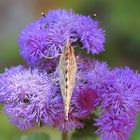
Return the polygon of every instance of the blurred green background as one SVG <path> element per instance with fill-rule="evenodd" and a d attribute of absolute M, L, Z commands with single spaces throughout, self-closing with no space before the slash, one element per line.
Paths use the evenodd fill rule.
<path fill-rule="evenodd" d="M 126 65 L 136 70 L 140 71 L 140 0 L 116 0 L 118 1 L 110 0 L 23 0 L 0 0 L 0 72 L 3 72 L 4 68 L 21 64 L 25 63 L 19 54 L 17 42 L 20 30 L 24 28 L 28 24 L 36 19 L 41 16 L 41 12 L 46 12 L 51 9 L 59 8 L 72 9 L 76 12 L 79 13 L 92 16 L 96 13 L 97 16 L 94 18 L 100 21 L 100 26 L 106 30 L 106 40 L 105 49 L 106 51 L 95 57 L 103 61 L 107 61 L 111 67 L 118 66 L 124 66 Z M 41 128 L 34 128 L 23 132 L 19 130 L 8 122 L 8 119 L 2 112 L 1 106 L 0 115 L 0 140 L 19 140 L 19 136 L 21 140 L 27 140 L 27 134 L 32 133 L 38 132 L 36 139 L 40 140 L 44 140 L 44 135 L 41 139 L 40 133 L 44 132 L 50 135 L 51 140 L 61 140 L 61 135 L 59 131 L 55 129 L 49 127 Z M 137 126 L 132 135 L 130 140 L 140 140 L 140 117 L 139 115 Z M 31 136 L 33 140 L 35 140 L 35 138 Z"/>

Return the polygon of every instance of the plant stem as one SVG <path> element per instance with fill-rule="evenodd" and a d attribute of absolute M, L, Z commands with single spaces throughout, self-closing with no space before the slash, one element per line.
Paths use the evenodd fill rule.
<path fill-rule="evenodd" d="M 68 132 L 62 132 L 62 140 L 69 140 L 68 136 Z"/>

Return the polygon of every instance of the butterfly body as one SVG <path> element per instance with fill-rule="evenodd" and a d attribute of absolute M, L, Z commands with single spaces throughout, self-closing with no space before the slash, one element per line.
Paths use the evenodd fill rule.
<path fill-rule="evenodd" d="M 67 40 L 67 42 L 64 48 L 64 50 L 60 57 L 59 64 L 58 63 L 59 78 L 60 86 L 63 99 L 65 108 L 65 116 L 67 117 L 65 117 L 68 121 L 68 115 L 70 106 L 71 98 L 73 93 L 73 89 L 75 84 L 75 76 L 77 69 L 76 59 L 74 54 L 74 50 L 72 46 L 71 45 L 69 40 Z"/>

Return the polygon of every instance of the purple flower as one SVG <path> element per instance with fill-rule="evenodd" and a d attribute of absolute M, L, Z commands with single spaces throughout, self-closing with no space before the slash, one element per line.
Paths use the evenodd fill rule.
<path fill-rule="evenodd" d="M 24 68 L 24 67 L 20 65 L 16 67 L 11 67 L 11 69 L 7 69 L 6 67 L 5 72 L 5 73 L 0 75 L 0 102 L 4 102 L 8 99 L 6 98 L 9 98 L 9 91 L 7 87 L 9 83 L 10 84 L 9 80 L 8 82 L 7 79 L 10 75 L 12 78 L 12 74 L 13 75 L 25 69 Z"/>
<path fill-rule="evenodd" d="M 21 54 L 24 58 L 30 65 L 34 65 L 37 62 L 46 57 L 58 57 L 60 53 L 62 53 L 65 44 L 67 39 L 71 39 L 71 42 L 77 42 L 79 39 L 82 44 L 82 48 L 86 48 L 88 52 L 92 51 L 92 54 L 97 54 L 104 50 L 103 45 L 105 41 L 104 35 L 104 31 L 103 30 L 99 28 L 98 23 L 99 22 L 95 21 L 89 17 L 76 14 L 71 11 L 61 10 L 53 10 L 35 22 L 27 26 L 21 33 L 18 41 L 20 48 L 20 52 Z"/>
<path fill-rule="evenodd" d="M 8 115 L 11 122 L 21 129 L 26 129 L 34 126 L 34 123 L 36 123 L 40 126 L 47 124 L 61 129 L 63 131 L 69 131 L 75 128 L 79 128 L 84 127 L 83 119 L 84 120 L 88 119 L 93 113 L 99 114 L 95 124 L 100 129 L 96 132 L 105 140 L 110 139 L 119 140 L 123 140 L 129 137 L 135 126 L 136 122 L 136 118 L 140 108 L 140 97 L 139 93 L 140 89 L 140 85 L 138 81 L 140 80 L 140 75 L 128 68 L 123 69 L 117 68 L 110 70 L 106 63 L 100 62 L 96 60 L 93 60 L 79 56 L 77 60 L 77 68 L 76 79 L 73 94 L 71 101 L 68 120 L 65 120 L 65 113 L 62 96 L 60 91 L 59 76 L 58 72 L 56 68 L 49 72 L 48 68 L 38 66 L 39 69 L 34 68 L 30 69 L 27 69 L 22 66 L 15 67 L 5 71 L 5 73 L 0 75 L 0 84 L 2 88 L 0 90 L 0 101 L 4 103 L 4 112 Z M 96 107 L 99 107 L 99 112 L 96 112 Z M 54 64 L 50 60 L 50 64 L 46 62 L 49 65 Z"/>
<path fill-rule="evenodd" d="M 40 72 L 36 69 L 31 70 L 31 69 L 28 70 L 24 68 L 25 69 L 20 69 L 20 71 L 18 71 L 20 67 L 16 67 L 18 68 L 13 68 L 6 71 L 2 76 L 5 80 L 6 81 L 3 86 L 5 87 L 3 91 L 0 92 L 0 96 L 2 94 L 0 97 L 3 101 L 5 105 L 4 106 L 4 110 L 7 115 L 9 115 L 10 121 L 14 124 L 21 129 L 25 129 L 31 127 L 32 127 L 35 122 L 40 126 L 45 124 L 54 125 L 55 120 L 58 115 L 62 112 L 62 105 L 58 103 L 62 100 L 60 95 L 57 92 L 57 87 L 55 87 L 47 74 L 48 73 L 42 73 Z M 8 73 L 12 73 L 9 76 Z M 17 70 L 17 72 L 14 71 Z"/>
<path fill-rule="evenodd" d="M 135 115 L 140 109 L 140 93 L 139 95 L 140 87 L 140 83 L 138 82 L 140 79 L 140 78 L 137 73 L 136 73 L 128 68 L 122 69 L 117 68 L 113 70 L 112 70 L 111 74 L 110 74 L 108 79 L 112 79 L 113 80 L 108 80 L 100 87 L 100 91 L 101 95 L 100 96 L 103 101 L 102 100 L 102 105 L 103 109 L 109 109 L 116 113 L 116 115 L 118 115 L 122 114 L 128 117 L 128 116 Z"/>
<path fill-rule="evenodd" d="M 84 16 L 77 14 L 75 14 L 72 10 L 68 11 L 61 9 L 57 9 L 59 10 L 52 10 L 47 13 L 45 21 L 49 24 L 47 25 L 51 24 L 53 27 L 55 23 L 56 24 L 60 23 L 61 26 L 62 24 L 64 29 L 68 31 L 67 34 L 68 36 L 66 37 L 71 37 L 75 39 L 76 42 L 78 38 L 81 42 L 83 44 L 83 48 L 86 48 L 88 52 L 92 51 L 92 54 L 97 54 L 105 49 L 103 49 L 103 45 L 105 42 L 104 32 L 103 30 L 99 28 L 99 26 L 98 22 L 93 20 L 90 16 Z"/>
<path fill-rule="evenodd" d="M 136 122 L 136 118 L 129 118 L 129 119 L 121 115 L 115 115 L 117 114 L 110 112 L 108 112 L 104 114 L 99 118 L 97 119 L 97 123 L 96 125 L 100 127 L 98 131 L 97 130 L 97 134 L 99 134 L 100 135 L 102 140 L 126 140 L 128 138 L 135 127 Z"/>
<path fill-rule="evenodd" d="M 99 101 L 96 91 L 94 89 L 86 87 L 88 88 L 84 89 L 80 89 L 80 92 L 78 96 L 77 95 L 77 100 L 76 101 L 79 107 L 84 110 L 88 110 L 86 111 L 91 113 L 96 107 L 99 103 Z"/>
<path fill-rule="evenodd" d="M 140 78 L 138 74 L 128 68 L 122 69 L 116 68 L 106 75 L 106 81 L 104 80 L 103 79 L 101 83 L 99 83 L 97 88 L 100 95 L 101 104 L 100 108 L 102 109 L 101 115 L 97 121 L 97 126 L 99 126 L 99 130 L 98 133 L 102 136 L 104 140 L 110 139 L 119 140 L 123 140 L 129 137 L 130 134 L 134 128 L 135 127 L 136 117 L 140 109 L 140 96 L 139 92 L 140 90 L 140 86 L 139 82 Z"/>
<path fill-rule="evenodd" d="M 78 63 L 78 70 L 77 77 L 78 83 L 77 81 L 76 85 L 80 85 L 82 87 L 88 86 L 93 88 L 96 92 L 100 102 L 100 112 L 98 112 L 99 118 L 95 121 L 97 121 L 96 126 L 100 127 L 99 128 L 98 133 L 101 137 L 104 140 L 110 139 L 119 140 L 123 140 L 129 137 L 136 124 L 136 116 L 140 109 L 140 83 L 137 81 L 140 81 L 140 77 L 138 73 L 126 67 L 125 69 L 116 68 L 112 70 L 109 69 L 106 63 L 102 63 L 95 60 L 85 59 L 81 59 Z"/>
<path fill-rule="evenodd" d="M 87 87 L 87 86 L 92 88 L 92 89 L 96 90 L 98 96 L 100 97 L 100 93 L 98 93 L 98 89 L 100 85 L 101 86 L 104 81 L 105 83 L 108 79 L 108 76 L 110 73 L 108 66 L 105 62 L 100 62 L 97 60 L 88 58 L 84 58 L 84 59 L 80 57 L 79 58 L 77 62 L 78 67 L 78 71 L 76 76 L 77 80 L 76 81 L 76 85 L 79 85 L 80 83 L 80 87 Z"/>
<path fill-rule="evenodd" d="M 4 107 L 4 113 L 8 115 L 9 117 L 10 122 L 15 125 L 22 130 L 26 130 L 25 129 L 33 127 L 34 123 L 32 119 L 30 119 L 28 115 L 30 115 L 30 111 L 31 105 L 27 105 L 24 103 L 16 104 L 18 103 L 8 103 L 10 104 L 5 104 Z"/>
<path fill-rule="evenodd" d="M 88 117 L 92 111 L 93 111 L 95 106 L 97 105 L 96 96 L 95 92 L 91 91 L 87 93 L 91 97 L 93 94 L 92 101 L 91 98 L 89 98 L 85 99 L 91 103 L 90 105 L 89 103 L 89 108 L 82 108 L 81 104 L 80 99 L 84 101 L 83 96 L 86 92 L 82 93 L 80 89 L 81 85 L 85 85 L 82 80 L 77 80 L 79 84 L 74 86 L 75 87 L 72 100 L 71 99 L 71 104 L 69 114 L 69 119 L 67 122 L 65 119 L 65 115 L 61 93 L 60 91 L 59 78 L 57 71 L 49 73 L 48 75 L 43 69 L 42 71 L 37 69 L 27 69 L 21 66 L 19 66 L 5 71 L 5 73 L 0 77 L 6 80 L 3 84 L 4 90 L 0 92 L 0 94 L 3 93 L 1 97 L 5 105 L 4 106 L 4 110 L 7 115 L 8 115 L 11 122 L 21 129 L 26 129 L 32 127 L 33 127 L 34 123 L 37 123 L 39 125 L 44 125 L 46 124 L 56 126 L 62 130 L 65 131 L 69 131 L 74 128 L 77 127 L 79 128 L 85 126 L 80 121 Z"/>
<path fill-rule="evenodd" d="M 18 42 L 20 46 L 20 52 L 21 54 L 28 63 L 33 64 L 36 62 L 37 62 L 42 58 L 44 58 L 44 51 L 46 50 L 46 46 L 45 43 L 46 45 L 47 31 L 44 29 L 42 29 L 40 24 L 38 20 L 37 22 L 33 23 L 32 23 L 29 25 L 22 31 L 20 36 Z"/>
<path fill-rule="evenodd" d="M 92 54 L 98 54 L 104 50 L 103 46 L 104 42 L 105 44 L 104 31 L 97 26 L 99 26 L 98 22 L 93 20 L 90 16 L 86 17 L 88 16 L 81 16 L 77 15 L 77 18 L 75 30 L 78 35 L 78 37 L 82 43 L 83 44 L 83 48 L 87 49 L 87 53 L 92 52 Z"/>

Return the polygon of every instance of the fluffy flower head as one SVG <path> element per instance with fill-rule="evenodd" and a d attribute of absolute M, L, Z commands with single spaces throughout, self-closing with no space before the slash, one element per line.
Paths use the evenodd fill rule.
<path fill-rule="evenodd" d="M 21 67 L 16 67 L 18 68 L 13 68 L 6 71 L 1 77 L 5 78 L 5 82 L 3 86 L 3 91 L 0 92 L 1 95 L 2 93 L 2 96 L 0 96 L 1 99 L 4 103 L 4 110 L 7 115 L 9 115 L 10 121 L 14 124 L 18 126 L 19 128 L 24 129 L 28 128 L 32 126 L 36 123 L 41 126 L 42 125 L 46 124 L 53 125 L 56 117 L 62 111 L 62 107 L 59 103 L 61 100 L 61 96 L 58 94 L 56 97 L 57 91 L 57 87 L 53 86 L 53 85 L 47 73 L 40 72 L 36 69 L 24 69 L 26 68 L 21 69 Z M 11 73 L 10 75 L 8 74 Z"/>
<path fill-rule="evenodd" d="M 67 39 L 71 39 L 72 44 L 74 41 L 75 43 L 80 40 L 82 47 L 83 48 L 87 49 L 88 52 L 92 52 L 92 54 L 97 54 L 103 51 L 103 47 L 105 40 L 104 35 L 104 31 L 100 28 L 99 27 L 98 22 L 92 19 L 88 16 L 84 16 L 76 14 L 72 11 L 60 10 L 54 10 L 50 11 L 41 18 L 35 22 L 27 26 L 21 33 L 18 41 L 20 48 L 20 52 L 21 54 L 28 63 L 32 65 L 39 61 L 46 56 L 49 57 L 58 57 L 59 54 L 62 53 L 65 44 Z"/>

